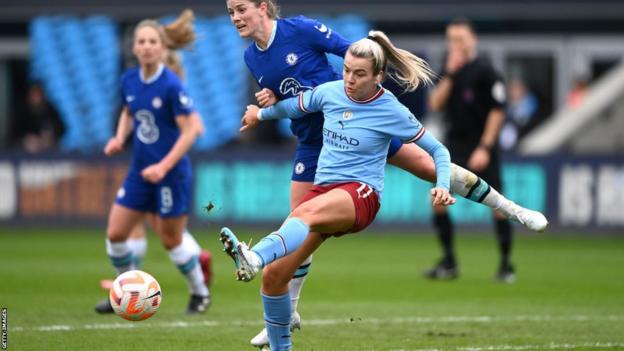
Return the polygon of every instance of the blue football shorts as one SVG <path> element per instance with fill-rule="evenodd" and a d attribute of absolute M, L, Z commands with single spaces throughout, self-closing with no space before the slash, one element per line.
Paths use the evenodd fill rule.
<path fill-rule="evenodd" d="M 178 217 L 182 215 L 188 214 L 191 203 L 192 185 L 192 174 L 170 174 L 157 184 L 153 184 L 145 180 L 141 177 L 140 172 L 132 171 L 128 174 L 122 186 L 118 191 L 116 199 L 116 203 L 125 207 L 142 212 L 148 212 L 155 213 L 161 217 Z"/>

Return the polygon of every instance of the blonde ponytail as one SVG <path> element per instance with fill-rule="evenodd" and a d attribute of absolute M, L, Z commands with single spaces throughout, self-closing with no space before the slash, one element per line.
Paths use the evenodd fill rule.
<path fill-rule="evenodd" d="M 189 9 L 185 9 L 175 21 L 163 27 L 166 41 L 165 42 L 167 47 L 174 50 L 183 48 L 194 42 L 196 38 L 196 34 L 193 27 L 195 17 L 193 11 Z"/>
<path fill-rule="evenodd" d="M 388 63 L 394 70 L 388 75 L 402 86 L 407 91 L 414 91 L 420 86 L 433 84 L 432 78 L 436 76 L 425 60 L 422 59 L 406 50 L 395 47 L 385 33 L 378 31 L 370 31 L 368 37 L 360 40 L 352 44 L 349 48 L 348 52 L 355 57 L 368 58 L 373 61 L 374 73 L 381 71 L 385 71 Z"/>
<path fill-rule="evenodd" d="M 154 28 L 159 34 L 164 46 L 169 49 L 174 50 L 183 48 L 194 42 L 196 35 L 193 28 L 194 14 L 192 10 L 186 8 L 178 17 L 174 22 L 166 26 L 161 25 L 158 21 L 151 19 L 147 19 L 140 22 L 135 29 L 135 34 L 138 29 L 146 26 Z"/>
<path fill-rule="evenodd" d="M 164 60 L 164 64 L 178 76 L 181 80 L 185 80 L 185 72 L 182 65 L 182 60 L 180 56 L 176 51 L 172 50 L 167 50 Z"/>
<path fill-rule="evenodd" d="M 196 38 L 196 34 L 193 27 L 194 19 L 194 15 L 193 11 L 189 9 L 185 9 L 178 17 L 175 21 L 165 26 L 161 25 L 158 21 L 150 19 L 143 20 L 135 27 L 135 32 L 143 27 L 151 27 L 157 31 L 165 49 L 165 55 L 163 59 L 164 64 L 178 75 L 180 79 L 184 79 L 185 75 L 180 57 L 175 50 L 183 48 L 194 42 Z"/>

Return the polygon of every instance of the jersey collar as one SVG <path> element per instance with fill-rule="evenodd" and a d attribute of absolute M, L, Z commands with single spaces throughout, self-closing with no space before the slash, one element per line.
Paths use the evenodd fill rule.
<path fill-rule="evenodd" d="M 161 75 L 164 69 L 164 64 L 160 63 L 157 69 L 157 70 L 153 76 L 146 80 L 144 77 L 144 74 L 142 69 L 140 69 L 140 77 L 141 81 L 145 84 L 150 84 L 157 80 Z"/>
<path fill-rule="evenodd" d="M 352 101 L 356 103 L 363 104 L 371 102 L 375 100 L 380 97 L 384 93 L 385 89 L 383 87 L 379 86 L 379 90 L 372 96 L 369 98 L 365 100 L 357 100 L 351 97 L 346 91 L 346 89 L 343 91 L 345 91 L 345 95 Z"/>
<path fill-rule="evenodd" d="M 269 49 L 275 38 L 277 27 L 278 23 L 277 20 L 273 20 L 273 26 L 272 30 L 271 35 L 267 44 L 267 47 L 264 49 L 260 48 L 257 43 L 256 41 L 255 44 L 255 45 L 258 50 L 263 52 Z"/>

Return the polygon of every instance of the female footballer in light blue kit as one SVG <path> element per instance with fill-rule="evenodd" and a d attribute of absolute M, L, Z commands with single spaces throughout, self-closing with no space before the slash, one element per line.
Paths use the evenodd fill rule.
<path fill-rule="evenodd" d="M 314 185 L 280 228 L 267 236 L 250 249 L 227 228 L 222 228 L 221 237 L 226 253 L 235 260 L 239 280 L 250 281 L 262 267 L 273 267 L 263 272 L 262 291 L 265 323 L 272 351 L 292 350 L 289 326 L 292 313 L 287 279 L 293 275 L 301 263 L 315 251 L 327 237 L 359 232 L 373 221 L 379 209 L 387 154 L 392 138 L 397 137 L 404 143 L 416 143 L 432 156 L 435 162 L 437 181 L 431 192 L 434 204 L 447 205 L 455 203 L 449 192 L 450 174 L 450 157 L 448 152 L 393 95 L 381 86 L 387 64 L 396 69 L 396 78 L 408 90 L 413 90 L 422 84 L 431 82 L 432 73 L 425 62 L 407 51 L 395 48 L 383 32 L 372 31 L 369 37 L 353 43 L 349 48 L 344 61 L 343 80 L 328 82 L 262 110 L 250 104 L 243 118 L 242 131 L 255 127 L 261 119 L 300 118 L 311 112 L 322 111 L 324 116 L 323 143 L 316 171 Z"/>
<path fill-rule="evenodd" d="M 123 74 L 121 89 L 123 108 L 115 137 L 111 138 L 105 148 L 105 153 L 109 155 L 121 151 L 126 137 L 133 131 L 133 155 L 127 176 L 117 195 L 109 216 L 106 245 L 107 253 L 118 274 L 133 269 L 133 255 L 127 242 L 130 232 L 144 217 L 147 212 L 156 214 L 154 227 L 169 255 L 186 279 L 192 293 L 186 313 L 197 313 L 205 310 L 210 303 L 209 294 L 198 260 L 200 247 L 183 234 L 186 227 L 192 192 L 192 173 L 190 160 L 186 154 L 201 131 L 201 124 L 191 117 L 194 112 L 192 101 L 183 88 L 178 76 L 162 63 L 166 48 L 179 48 L 193 42 L 192 14 L 167 31 L 156 21 L 146 20 L 139 23 L 135 30 L 133 51 L 139 62 L 139 67 L 130 69 Z"/>
<path fill-rule="evenodd" d="M 262 90 L 256 94 L 260 106 L 269 106 L 280 100 L 295 96 L 300 92 L 311 89 L 322 83 L 341 79 L 341 75 L 335 71 L 326 58 L 327 53 L 343 57 L 351 43 L 330 28 L 315 20 L 301 16 L 283 19 L 279 18 L 279 10 L 274 0 L 227 0 L 227 8 L 232 22 L 241 36 L 255 41 L 245 50 L 244 59 L 249 69 Z M 291 128 L 298 141 L 292 176 L 290 200 L 291 209 L 301 202 L 304 195 L 312 188 L 322 141 L 323 117 L 321 113 L 311 113 L 301 118 L 292 120 Z M 461 167 L 451 164 L 451 191 L 466 198 L 498 210 L 508 217 L 524 224 L 531 230 L 543 230 L 547 222 L 541 213 L 525 209 L 508 200 L 471 172 Z M 413 143 L 403 145 L 398 138 L 394 138 L 388 151 L 388 163 L 401 168 L 424 180 L 434 182 L 436 178 L 435 165 L 426 152 Z M 290 284 L 293 307 L 296 312 L 300 292 L 311 262 L 311 256 L 295 274 Z M 266 344 L 266 334 L 262 332 L 252 340 L 252 345 L 259 346 Z M 293 315 L 293 327 L 298 327 L 299 317 L 295 311 Z"/>

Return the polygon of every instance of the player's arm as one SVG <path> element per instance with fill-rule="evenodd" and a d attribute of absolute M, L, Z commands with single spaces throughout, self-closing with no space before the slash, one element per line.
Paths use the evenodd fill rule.
<path fill-rule="evenodd" d="M 431 193 L 434 205 L 450 205 L 455 203 L 455 199 L 450 194 L 450 167 L 451 161 L 448 149 L 431 134 L 421 124 L 405 106 L 398 104 L 396 111 L 397 119 L 384 125 L 385 131 L 391 135 L 397 136 L 405 143 L 409 143 L 414 142 L 432 156 L 435 164 L 436 172 L 436 184 Z"/>
<path fill-rule="evenodd" d="M 504 108 L 505 102 L 505 87 L 503 81 L 493 69 L 489 69 L 484 75 L 485 83 L 485 87 L 488 91 L 488 98 L 489 112 L 486 121 L 485 126 L 480 139 L 480 143 L 471 155 L 468 161 L 468 168 L 475 171 L 482 171 L 487 167 L 490 161 L 491 151 L 496 145 L 500 130 L 505 120 Z"/>
<path fill-rule="evenodd" d="M 485 148 L 489 151 L 495 146 L 500 130 L 504 122 L 505 116 L 504 111 L 500 108 L 494 108 L 490 110 L 490 111 L 486 120 L 485 128 L 481 137 L 479 147 Z"/>
<path fill-rule="evenodd" d="M 205 130 L 203 122 L 201 116 L 197 111 L 193 111 L 190 116 L 191 119 L 193 124 L 194 124 L 194 128 L 196 128 L 197 134 L 199 136 L 204 134 Z"/>
<path fill-rule="evenodd" d="M 168 171 L 176 165 L 179 161 L 190 149 L 204 128 L 199 118 L 194 118 L 192 113 L 189 115 L 180 115 L 175 117 L 176 124 L 180 131 L 180 135 L 172 148 L 160 162 L 166 169 Z"/>
<path fill-rule="evenodd" d="M 428 153 L 434 160 L 436 171 L 436 187 L 442 188 L 448 190 L 450 189 L 450 154 L 447 148 L 422 126 L 415 137 L 405 142 L 414 142 Z"/>
<path fill-rule="evenodd" d="M 264 108 L 260 108 L 255 105 L 248 105 L 245 113 L 241 121 L 242 126 L 240 129 L 241 132 L 247 131 L 254 128 L 263 120 L 291 118 L 292 119 L 300 118 L 310 113 L 320 111 L 321 107 L 318 96 L 318 88 L 300 93 L 298 96 L 280 101 L 274 105 Z"/>
<path fill-rule="evenodd" d="M 156 183 L 163 179 L 166 175 L 180 160 L 190 149 L 199 135 L 201 134 L 203 127 L 199 118 L 193 117 L 193 113 L 186 115 L 179 115 L 174 118 L 177 126 L 180 131 L 180 135 L 172 148 L 161 161 L 153 165 L 146 167 L 141 173 L 143 177 L 149 182 Z"/>
<path fill-rule="evenodd" d="M 120 114 L 119 120 L 115 136 L 110 139 L 107 143 L 104 149 L 104 153 L 109 156 L 121 151 L 123 149 L 123 145 L 128 136 L 132 132 L 133 126 L 133 121 L 127 106 L 124 106 Z"/>
<path fill-rule="evenodd" d="M 431 111 L 438 112 L 444 108 L 450 95 L 453 85 L 453 76 L 465 65 L 469 58 L 464 53 L 459 50 L 450 49 L 448 53 L 445 65 L 445 72 L 436 86 L 431 92 L 428 99 L 428 106 Z"/>
<path fill-rule="evenodd" d="M 450 205 L 454 204 L 456 200 L 450 195 L 450 176 L 451 172 L 450 167 L 451 162 L 450 158 L 450 154 L 447 148 L 430 133 L 423 128 L 422 134 L 416 142 L 416 144 L 432 156 L 435 164 L 436 174 L 436 185 L 431 191 L 433 205 Z"/>
<path fill-rule="evenodd" d="M 452 78 L 448 76 L 443 76 L 433 90 L 432 89 L 430 93 L 428 99 L 428 106 L 431 111 L 437 112 L 443 109 L 447 102 L 451 92 L 453 84 Z"/>

